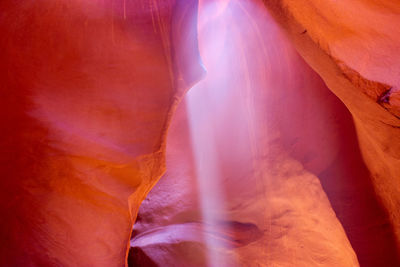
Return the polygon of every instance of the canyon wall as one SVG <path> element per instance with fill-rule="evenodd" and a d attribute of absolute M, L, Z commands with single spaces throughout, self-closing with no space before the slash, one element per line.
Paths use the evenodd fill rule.
<path fill-rule="evenodd" d="M 197 1 L 60 1 L 40 0 L 36 1 L 0 1 L 0 47 L 3 55 L 0 65 L 1 92 L 0 104 L 2 129 L 0 139 L 1 155 L 0 159 L 1 189 L 0 266 L 125 266 L 132 226 L 140 203 L 165 170 L 164 162 L 165 136 L 174 107 L 185 90 L 205 72 L 199 63 L 195 28 Z"/>
<path fill-rule="evenodd" d="M 96 1 L 66 0 L 12 1 L 0 1 L 1 94 L 0 101 L 1 120 L 0 147 L 1 197 L 0 266 L 123 266 L 129 263 L 136 266 L 399 266 L 397 245 L 400 239 L 399 186 L 399 53 L 398 4 L 389 1 L 351 0 L 345 2 L 308 0 L 244 0 L 220 1 L 174 0 Z M 166 174 L 144 202 L 137 224 L 133 227 L 140 204 L 167 169 Z"/>
<path fill-rule="evenodd" d="M 167 147 L 167 172 L 142 205 L 139 220 L 135 225 L 130 260 L 132 266 L 146 264 L 155 266 L 356 266 L 399 266 L 399 260 L 393 218 L 398 210 L 387 205 L 378 189 L 384 182 L 377 180 L 373 165 L 383 165 L 375 155 L 373 164 L 367 160 L 368 169 L 364 163 L 366 150 L 371 144 L 366 144 L 359 123 L 368 125 L 371 121 L 361 122 L 353 114 L 354 107 L 367 100 L 360 95 L 356 100 L 354 92 L 347 93 L 347 108 L 329 90 L 325 84 L 336 94 L 352 88 L 341 88 L 343 78 L 351 83 L 360 83 L 360 91 L 365 95 L 376 93 L 377 106 L 382 105 L 390 112 L 390 101 L 396 103 L 395 90 L 373 82 L 363 82 L 357 73 L 346 66 L 346 61 L 353 62 L 355 54 L 336 60 L 338 78 L 331 78 L 332 86 L 322 74 L 323 81 L 313 72 L 324 73 L 325 65 L 311 64 L 313 70 L 307 65 L 309 59 L 318 57 L 319 45 L 303 44 L 302 39 L 310 39 L 308 26 L 289 32 L 289 41 L 295 40 L 294 48 L 277 28 L 274 19 L 285 27 L 292 18 L 289 11 L 293 10 L 321 35 L 326 22 L 313 20 L 319 10 L 307 9 L 310 3 L 290 1 L 265 1 L 274 18 L 255 1 L 229 1 L 223 2 L 201 1 L 199 23 L 200 51 L 207 70 L 207 77 L 190 91 L 177 111 L 169 136 Z M 336 29 L 337 39 L 348 42 L 344 28 Z M 379 118 L 379 114 L 364 107 L 363 116 Z M 199 160 L 199 148 L 210 160 Z M 334 239 L 330 234 L 339 237 L 345 235 L 353 248 L 348 247 L 347 239 Z M 220 180 L 204 187 L 204 179 Z M 334 8 L 314 3 L 326 12 Z M 217 169 L 217 175 L 210 175 L 206 168 Z M 298 49 L 307 62 L 299 58 L 293 48 Z M 309 183 L 315 185 L 314 194 L 310 194 Z M 352 28 L 354 22 L 348 19 L 345 25 Z M 332 15 L 332 25 L 341 21 Z M 332 208 L 338 220 L 328 215 Z M 363 151 L 364 159 L 359 151 L 359 137 Z M 321 198 L 327 198 L 330 203 L 322 204 Z M 341 48 L 335 41 L 327 40 L 327 47 L 331 42 Z M 305 211 L 302 204 L 311 203 Z M 352 248 L 359 261 L 353 259 Z M 357 50 L 358 44 L 353 43 L 353 50 Z M 202 104 L 194 105 L 195 98 Z M 392 71 L 386 65 L 385 73 Z M 302 12 L 303 7 L 312 14 Z M 396 174 L 396 164 L 391 173 Z M 289 190 L 292 185 L 299 190 Z M 330 248 L 340 248 L 335 253 Z M 385 189 L 395 191 L 398 187 Z"/>
<path fill-rule="evenodd" d="M 357 133 L 363 158 L 371 174 L 373 186 L 378 198 L 384 206 L 390 218 L 390 223 L 395 234 L 397 254 L 399 250 L 400 231 L 399 194 L 400 185 L 399 142 L 399 105 L 398 98 L 399 60 L 400 34 L 397 25 L 400 19 L 399 14 L 400 4 L 391 1 L 357 0 L 343 2 L 299 1 L 263 1 L 288 35 L 298 51 L 310 66 L 319 74 L 330 89 L 335 93 L 351 112 L 357 129 Z M 378 227 L 385 224 L 376 222 L 369 227 Z"/>

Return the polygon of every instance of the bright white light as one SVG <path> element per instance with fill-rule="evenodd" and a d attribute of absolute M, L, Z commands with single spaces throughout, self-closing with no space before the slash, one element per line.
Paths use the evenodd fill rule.
<path fill-rule="evenodd" d="M 213 238 L 211 233 L 215 232 L 217 224 L 228 219 L 223 216 L 226 210 L 221 175 L 217 148 L 218 144 L 216 129 L 224 126 L 215 124 L 222 121 L 218 118 L 227 103 L 226 99 L 230 92 L 227 82 L 229 81 L 228 73 L 223 70 L 230 70 L 228 65 L 233 52 L 229 45 L 226 26 L 227 19 L 224 11 L 229 1 L 216 1 L 209 3 L 205 1 L 200 3 L 199 24 L 199 35 L 201 55 L 208 73 L 205 79 L 196 85 L 188 92 L 186 99 L 193 152 L 199 191 L 200 200 L 205 228 L 205 241 L 208 248 L 208 266 L 225 267 L 231 266 L 225 256 L 217 250 L 227 245 L 217 238 Z M 216 75 L 211 73 L 218 69 L 222 71 Z M 235 260 L 231 258 L 230 263 Z"/>
<path fill-rule="evenodd" d="M 227 267 L 241 266 L 236 260 L 233 253 L 227 253 L 229 249 L 217 249 L 226 247 L 229 241 L 220 236 L 211 234 L 222 230 L 220 222 L 246 220 L 246 218 L 232 218 L 230 210 L 238 201 L 249 198 L 239 194 L 250 194 L 257 190 L 255 181 L 251 175 L 257 152 L 256 140 L 260 130 L 257 123 L 256 113 L 254 109 L 255 91 L 260 97 L 265 90 L 267 68 L 265 59 L 267 55 L 265 37 L 260 31 L 268 32 L 269 25 L 260 11 L 261 1 L 253 0 L 201 0 L 199 6 L 198 31 L 200 52 L 207 74 L 205 78 L 191 89 L 186 96 L 186 100 L 192 147 L 198 183 L 200 200 L 205 228 L 205 241 L 208 247 L 208 266 Z M 265 128 L 261 129 L 265 136 Z"/>

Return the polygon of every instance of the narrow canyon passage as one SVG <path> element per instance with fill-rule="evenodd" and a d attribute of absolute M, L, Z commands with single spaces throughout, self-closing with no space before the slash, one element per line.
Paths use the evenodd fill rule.
<path fill-rule="evenodd" d="M 295 0 L 0 0 L 0 126 L 0 266 L 21 267 L 110 267 L 133 266 L 219 267 L 254 266 L 400 267 L 400 26 L 400 2 L 388 0 L 351 0 L 341 1 Z"/>
<path fill-rule="evenodd" d="M 255 1 L 200 1 L 199 32 L 200 52 L 207 71 L 207 76 L 189 91 L 177 110 L 170 129 L 167 146 L 167 172 L 143 202 L 134 231 L 129 261 L 131 266 L 276 266 L 310 266 L 310 262 L 327 266 L 352 266 L 357 265 L 353 249 L 361 266 L 398 266 L 395 241 L 389 219 L 372 187 L 370 175 L 361 157 L 351 115 L 346 108 L 297 54 L 259 2 Z"/>

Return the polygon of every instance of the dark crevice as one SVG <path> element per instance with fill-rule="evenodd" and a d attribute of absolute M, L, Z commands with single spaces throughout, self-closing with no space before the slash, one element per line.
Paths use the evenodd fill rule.
<path fill-rule="evenodd" d="M 148 256 L 146 254 L 141 248 L 137 247 L 131 247 L 129 251 L 128 258 L 128 266 L 133 267 L 158 267 L 160 266 L 156 263 Z"/>
<path fill-rule="evenodd" d="M 390 88 L 382 93 L 378 98 L 377 102 L 380 103 L 389 103 L 390 101 L 390 99 L 392 88 L 391 86 Z"/>
<path fill-rule="evenodd" d="M 351 114 L 341 102 L 337 107 L 336 114 L 340 128 L 340 134 L 338 140 L 339 151 L 334 161 L 322 171 L 308 169 L 318 177 L 335 213 L 341 223 L 362 267 L 391 266 L 391 267 L 400 266 L 400 259 L 398 258 L 396 241 L 393 228 L 391 224 L 387 210 L 383 206 L 379 197 L 376 193 L 371 179 L 371 175 L 362 158 L 354 125 Z M 303 161 L 299 157 L 298 160 Z"/>
<path fill-rule="evenodd" d="M 326 193 L 335 212 L 343 227 L 352 246 L 356 253 L 361 266 L 400 266 L 400 262 L 397 255 L 396 242 L 393 229 L 387 212 L 382 205 L 374 190 L 370 174 L 363 162 L 361 156 L 355 137 L 354 131 L 352 135 L 355 141 L 344 144 L 339 154 L 344 157 L 338 158 L 323 172 L 318 175 L 323 188 Z"/>

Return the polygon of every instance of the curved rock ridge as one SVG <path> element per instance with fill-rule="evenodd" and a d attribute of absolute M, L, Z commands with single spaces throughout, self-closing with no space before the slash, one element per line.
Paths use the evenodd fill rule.
<path fill-rule="evenodd" d="M 172 122 L 167 143 L 167 171 L 142 204 L 134 229 L 130 262 L 131 266 L 144 265 L 144 259 L 157 266 L 359 266 L 357 257 L 337 216 L 345 217 L 355 213 L 365 219 L 369 208 L 381 215 L 380 208 L 368 183 L 368 173 L 359 154 L 351 115 L 320 79 L 297 54 L 263 7 L 262 2 L 250 1 L 231 1 L 225 6 L 213 6 L 212 2 L 203 1 L 200 6 L 199 25 L 200 52 L 208 75 L 187 94 L 177 110 Z M 370 236 L 354 235 L 362 244 L 373 239 L 381 245 L 392 240 L 375 229 Z M 227 245 L 226 237 L 231 225 L 247 226 L 235 231 L 234 239 L 249 240 L 238 245 Z M 353 172 L 342 161 L 351 161 L 362 173 Z M 365 195 L 355 195 L 361 187 Z M 222 221 L 229 225 L 214 224 Z M 331 203 L 335 203 L 336 210 L 332 209 Z M 357 183 L 351 187 L 351 179 Z M 361 207 L 362 212 L 353 212 Z M 354 195 L 354 202 L 348 200 Z"/>
<path fill-rule="evenodd" d="M 399 157 L 400 147 L 398 87 L 399 87 L 399 52 L 400 42 L 397 25 L 400 19 L 398 12 L 400 4 L 390 1 L 356 0 L 344 2 L 331 1 L 322 3 L 318 1 L 276 1 L 263 1 L 283 27 L 301 55 L 314 70 L 319 74 L 330 89 L 342 100 L 353 116 L 363 157 L 372 175 L 373 186 L 378 198 L 384 206 L 390 218 L 390 223 L 394 230 L 397 246 L 397 256 L 399 251 L 400 233 L 400 213 L 398 208 L 400 203 Z M 399 260 L 397 259 L 395 267 L 399 265 Z"/>
<path fill-rule="evenodd" d="M 364 0 L 332 1 L 304 0 L 95 0 L 52 0 L 20 1 L 2 0 L 0 4 L 0 48 L 2 55 L 0 66 L 0 108 L 1 112 L 0 155 L 1 189 L 0 266 L 121 266 L 184 266 L 399 266 L 400 205 L 400 117 L 399 4 L 392 1 Z M 133 227 L 142 200 L 141 210 Z"/>
<path fill-rule="evenodd" d="M 150 1 L 51 1 L 47 0 L 15 2 L 6 0 L 0 2 L 0 46 L 3 56 L 0 64 L 1 94 L 0 102 L 2 131 L 0 137 L 1 157 L 0 169 L 2 173 L 0 211 L 2 218 L 0 233 L 0 262 L 2 266 L 121 266 L 126 264 L 131 229 L 140 203 L 164 171 L 165 137 L 171 116 L 180 97 L 204 72 L 199 60 L 196 36 L 197 1 L 154 0 Z M 187 39 L 184 50 L 179 47 Z"/>

